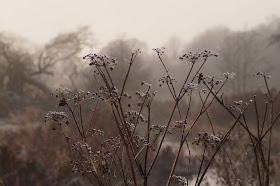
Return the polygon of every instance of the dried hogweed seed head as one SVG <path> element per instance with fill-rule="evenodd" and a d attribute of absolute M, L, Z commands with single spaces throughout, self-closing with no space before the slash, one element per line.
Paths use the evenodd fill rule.
<path fill-rule="evenodd" d="M 184 176 L 179 176 L 173 175 L 172 178 L 173 181 L 174 179 L 175 183 L 180 183 L 184 185 L 187 185 L 187 178 L 183 177 Z"/>
<path fill-rule="evenodd" d="M 206 146 L 204 147 L 209 147 L 213 148 L 217 146 L 221 141 L 221 137 L 223 136 L 219 135 L 214 135 L 210 133 L 204 132 L 199 132 L 198 134 L 198 138 L 196 138 L 194 142 L 193 143 L 193 144 L 198 145 L 201 143 L 202 143 Z"/>
<path fill-rule="evenodd" d="M 114 69 L 114 65 L 115 67 L 118 63 L 116 59 L 115 58 L 111 58 L 108 56 L 104 55 L 90 54 L 89 54 L 85 56 L 84 55 L 83 59 L 88 60 L 90 61 L 89 65 L 92 66 L 100 67 L 104 67 L 108 66 L 112 70 Z"/>
<path fill-rule="evenodd" d="M 200 53 L 196 52 L 192 53 L 194 52 L 190 52 L 187 54 L 185 54 L 179 58 L 180 60 L 184 61 L 188 61 L 194 64 L 197 62 L 206 60 L 208 57 L 213 56 L 218 57 L 218 56 L 217 52 L 216 54 L 208 50 L 204 50 L 206 51 Z"/>
<path fill-rule="evenodd" d="M 196 90 L 198 85 L 193 83 L 189 83 L 185 85 L 184 88 L 185 92 L 191 91 L 195 91 Z"/>
<path fill-rule="evenodd" d="M 62 88 L 60 87 L 56 89 L 55 92 L 54 92 L 51 94 L 57 98 L 59 102 L 58 106 L 64 106 L 68 103 L 67 102 L 69 99 L 66 98 L 70 95 L 71 91 L 69 88 Z"/>
<path fill-rule="evenodd" d="M 159 48 L 155 48 L 151 50 L 155 50 L 153 51 L 157 52 L 158 55 L 163 55 L 165 48 L 166 47 L 163 47 Z"/>
<path fill-rule="evenodd" d="M 241 113 L 243 113 L 246 108 L 247 108 L 248 104 L 249 103 L 244 102 L 241 100 L 237 101 L 234 101 L 234 105 L 231 106 L 230 109 L 235 110 Z"/>
<path fill-rule="evenodd" d="M 263 77 L 267 79 L 271 78 L 271 75 L 269 75 L 266 73 L 260 71 L 258 72 L 252 76 Z"/>
<path fill-rule="evenodd" d="M 74 102 L 74 104 L 81 104 L 84 100 L 89 99 L 93 99 L 96 97 L 88 91 L 81 91 L 79 92 L 74 94 L 74 95 L 72 99 Z"/>
<path fill-rule="evenodd" d="M 220 76 L 223 77 L 224 77 L 228 79 L 231 78 L 233 78 L 237 75 L 233 72 L 230 73 L 228 72 L 224 73 Z"/>
<path fill-rule="evenodd" d="M 173 84 L 173 82 L 177 82 L 177 80 L 175 78 L 168 75 L 166 76 L 164 76 L 159 79 L 160 85 L 158 86 L 162 86 L 162 84 Z"/>
<path fill-rule="evenodd" d="M 45 116 L 45 122 L 50 124 L 53 130 L 55 130 L 59 124 L 60 125 L 63 124 L 63 123 L 67 125 L 69 124 L 68 117 L 65 113 L 65 112 L 49 111 Z"/>

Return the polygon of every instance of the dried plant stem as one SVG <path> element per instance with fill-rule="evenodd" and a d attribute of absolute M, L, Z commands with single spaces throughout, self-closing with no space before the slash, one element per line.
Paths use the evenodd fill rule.
<path fill-rule="evenodd" d="M 254 103 L 256 115 L 257 127 L 258 135 L 258 139 L 260 136 L 260 130 L 259 115 L 257 105 L 256 96 L 254 96 Z"/>
<path fill-rule="evenodd" d="M 166 72 L 166 73 L 170 79 L 170 84 L 172 88 L 172 91 L 170 88 L 168 84 L 167 82 L 167 84 L 171 94 L 172 94 L 172 95 L 175 100 L 177 96 L 176 93 L 173 83 L 171 80 L 171 77 L 167 68 L 161 57 L 161 56 L 158 52 L 158 57 L 160 60 Z"/>
<path fill-rule="evenodd" d="M 80 129 L 77 121 L 75 115 L 73 111 L 69 105 L 70 104 L 66 103 L 67 106 L 72 115 L 73 118 L 76 126 L 81 136 L 84 137 L 83 134 Z"/>
<path fill-rule="evenodd" d="M 239 121 L 239 120 L 242 115 L 243 114 L 239 114 L 239 115 L 236 120 L 232 126 L 228 131 L 219 144 L 216 148 L 216 149 L 212 155 L 203 172 L 199 180 L 196 185 L 199 186 L 201 183 L 208 169 L 213 161 L 214 158 L 216 154 L 220 149 L 229 136 L 232 131 L 236 125 Z"/>
<path fill-rule="evenodd" d="M 149 105 L 148 110 L 148 118 L 147 133 L 147 143 L 145 155 L 144 170 L 144 186 L 147 186 L 148 184 L 147 166 L 148 156 L 149 151 L 150 135 L 150 131 L 151 115 L 151 108 Z"/>
<path fill-rule="evenodd" d="M 205 107 L 204 105 L 203 108 L 204 109 L 205 109 L 206 114 L 211 127 L 213 135 L 215 135 L 215 133 L 213 125 L 208 112 L 206 108 Z M 203 104 L 203 100 L 200 91 L 199 93 L 200 99 Z"/>
<path fill-rule="evenodd" d="M 126 153 L 128 157 L 130 167 L 133 178 L 134 184 L 137 185 L 136 177 L 134 171 L 133 163 L 132 162 L 132 158 L 129 151 L 127 142 L 126 141 L 123 133 L 122 132 L 121 128 L 120 127 L 120 123 L 119 125 L 118 120 L 117 118 L 114 110 L 112 105 L 111 103 L 111 108 L 115 118 L 115 120 L 117 124 L 118 130 L 119 128 L 119 133 L 122 139 L 126 152 Z"/>
<path fill-rule="evenodd" d="M 167 124 L 163 134 L 163 136 L 159 144 L 159 146 L 155 156 L 151 164 L 147 174 L 151 174 L 150 173 L 156 161 L 159 154 L 159 152 L 161 148 L 166 135 L 168 130 L 168 128 L 170 124 L 174 113 L 178 103 L 178 101 L 176 101 L 174 106 L 173 108 Z"/>
<path fill-rule="evenodd" d="M 227 110 L 230 115 L 231 115 L 236 119 L 237 119 L 237 115 L 236 117 L 229 108 L 225 105 L 209 87 L 205 82 L 203 82 L 204 84 L 211 93 L 220 104 L 222 106 Z M 257 140 L 257 137 L 254 135 L 253 135 L 251 131 L 247 128 L 246 127 L 242 121 L 238 120 L 238 121 L 242 127 L 246 130 L 247 130 L 248 134 L 249 132 L 251 136 L 256 140 Z"/>
<path fill-rule="evenodd" d="M 120 95 L 120 99 L 121 101 L 122 97 L 125 87 L 129 74 L 131 70 L 131 68 L 136 58 L 138 53 L 132 53 L 131 58 L 130 60 L 128 69 L 124 80 L 123 83 Z"/>
<path fill-rule="evenodd" d="M 181 139 L 179 147 L 174 161 L 172 167 L 171 171 L 169 175 L 168 182 L 167 180 L 167 185 L 170 185 L 172 177 L 175 171 L 176 166 L 181 152 L 183 145 L 187 138 L 191 130 L 194 126 L 198 120 L 201 116 L 206 110 L 204 110 L 202 109 L 206 107 L 205 106 L 207 99 L 209 95 L 209 93 L 207 97 L 205 100 L 202 105 L 202 107 L 199 114 L 198 115 L 195 119 L 188 131 L 185 135 L 183 133 L 182 135 L 182 139 Z"/>
<path fill-rule="evenodd" d="M 256 149 L 257 147 L 255 143 L 254 142 L 252 135 L 248 132 L 248 134 L 250 138 L 251 142 L 253 146 L 254 154 L 257 167 L 258 177 L 259 182 L 260 186 L 262 185 L 262 183 L 260 169 L 258 157 L 258 153 Z M 246 127 L 248 130 L 246 131 L 250 131 L 249 130 L 246 119 L 244 113 L 243 116 L 242 116 Z"/>
<path fill-rule="evenodd" d="M 263 132 L 266 119 L 267 115 L 268 108 L 268 104 L 266 101 L 265 106 L 265 112 L 262 125 L 261 132 L 261 137 L 263 134 Z"/>
<path fill-rule="evenodd" d="M 201 171 L 204 161 L 206 150 L 207 146 L 204 146 L 204 148 L 202 158 L 200 164 L 199 170 L 197 176 L 195 186 L 197 185 L 198 181 Z"/>

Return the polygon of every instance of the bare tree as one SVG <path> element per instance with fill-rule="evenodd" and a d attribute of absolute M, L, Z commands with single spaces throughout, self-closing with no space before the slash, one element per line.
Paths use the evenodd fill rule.
<path fill-rule="evenodd" d="M 119 64 L 117 68 L 114 71 L 116 72 L 111 76 L 116 79 L 117 79 L 117 82 L 122 82 L 125 77 L 126 72 L 129 65 L 129 63 L 131 56 L 131 52 L 132 52 L 140 48 L 143 52 L 144 50 L 145 52 L 146 44 L 136 39 L 128 39 L 120 38 L 108 43 L 101 51 L 102 53 L 110 56 L 114 56 L 117 60 Z M 132 89 L 136 87 L 143 81 L 149 81 L 150 79 L 151 72 L 149 68 L 146 67 L 149 65 L 146 65 L 148 61 L 143 59 L 143 55 L 142 54 L 137 57 L 137 58 L 131 71 L 131 73 L 135 74 L 129 78 L 131 79 L 128 79 L 128 86 L 131 90 Z"/>
<path fill-rule="evenodd" d="M 73 62 L 78 59 L 78 55 L 85 46 L 89 46 L 88 42 L 93 42 L 89 39 L 90 33 L 87 27 L 82 27 L 73 32 L 66 33 L 60 34 L 53 39 L 41 49 L 34 54 L 30 51 L 17 47 L 15 43 L 16 39 L 14 38 L 7 38 L 2 33 L 0 40 L 0 64 L 1 68 L 0 75 L 0 84 L 3 90 L 7 90 L 22 94 L 26 92 L 25 90 L 31 87 L 36 90 L 40 90 L 43 94 L 47 94 L 51 92 L 46 82 L 43 81 L 42 75 L 52 76 L 56 66 L 60 63 L 63 63 L 62 67 L 66 68 L 70 65 L 73 66 Z"/>
<path fill-rule="evenodd" d="M 263 51 L 266 45 L 260 42 L 264 42 L 259 34 L 253 31 L 249 32 L 241 32 L 233 33 L 225 38 L 224 42 L 221 44 L 219 52 L 221 56 L 222 61 L 218 68 L 223 72 L 228 71 L 235 72 L 237 75 L 237 80 L 231 83 L 231 89 L 235 92 L 243 92 L 247 90 L 250 86 L 249 82 L 250 78 L 264 62 L 266 62 L 265 71 L 268 72 L 271 66 L 265 60 L 267 59 L 263 55 Z"/>

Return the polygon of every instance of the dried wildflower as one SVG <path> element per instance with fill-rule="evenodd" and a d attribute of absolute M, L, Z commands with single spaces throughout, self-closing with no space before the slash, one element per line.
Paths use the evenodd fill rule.
<path fill-rule="evenodd" d="M 165 48 L 166 47 L 160 47 L 162 48 L 157 48 L 151 49 L 158 53 L 158 55 L 163 55 Z"/>
<path fill-rule="evenodd" d="M 230 73 L 228 72 L 225 73 L 221 74 L 221 77 L 225 77 L 226 79 L 233 78 L 237 75 L 233 72 Z"/>
<path fill-rule="evenodd" d="M 115 136 L 117 137 L 111 137 L 104 141 L 101 145 L 103 147 L 108 148 L 119 149 L 121 146 L 121 140 L 120 136 Z"/>
<path fill-rule="evenodd" d="M 172 125 L 174 130 L 177 129 L 184 130 L 187 124 L 187 122 L 185 121 L 175 121 Z"/>
<path fill-rule="evenodd" d="M 197 137 L 193 143 L 194 144 L 199 145 L 201 141 L 206 147 L 210 147 L 212 148 L 216 147 L 219 143 L 220 141 L 221 143 L 221 136 L 216 136 L 210 133 L 204 132 L 199 132 L 198 135 L 198 139 Z"/>
<path fill-rule="evenodd" d="M 70 165 L 72 169 L 72 172 L 76 172 L 84 174 L 87 173 L 96 172 L 96 168 L 94 163 L 93 160 L 93 153 L 90 146 L 87 143 L 80 141 L 71 145 L 71 151 L 73 159 L 71 160 Z"/>
<path fill-rule="evenodd" d="M 64 106 L 68 103 L 66 102 L 70 99 L 67 99 L 67 98 L 71 92 L 72 91 L 68 88 L 63 88 L 59 87 L 59 88 L 55 90 L 56 91 L 51 94 L 56 97 L 58 99 L 59 103 L 58 105 L 60 106 Z"/>
<path fill-rule="evenodd" d="M 195 63 L 197 62 L 206 60 L 208 57 L 213 56 L 218 57 L 218 54 L 216 54 L 208 50 L 204 50 L 206 51 L 200 53 L 196 52 L 195 53 L 191 52 L 190 52 L 187 54 L 185 54 L 178 59 L 183 60 L 185 60 L 190 62 L 194 64 Z"/>
<path fill-rule="evenodd" d="M 93 94 L 92 94 L 88 91 L 81 91 L 79 92 L 74 94 L 73 98 L 72 98 L 75 104 L 80 104 L 86 99 L 90 99 L 94 98 Z"/>
<path fill-rule="evenodd" d="M 166 83 L 167 84 L 173 84 L 173 82 L 177 82 L 177 80 L 175 78 L 168 75 L 166 76 L 164 76 L 159 79 L 160 85 L 158 86 L 163 86 L 161 85 Z"/>
<path fill-rule="evenodd" d="M 234 101 L 234 105 L 231 106 L 230 109 L 235 110 L 236 110 L 241 113 L 243 113 L 246 108 L 247 108 L 248 104 L 249 103 L 244 102 L 241 100 L 237 101 Z"/>
<path fill-rule="evenodd" d="M 111 152 L 107 151 L 103 152 L 97 151 L 97 153 L 93 155 L 94 159 L 94 162 L 96 166 L 97 170 L 101 171 L 103 173 L 107 173 L 109 171 L 110 165 L 110 160 L 112 157 L 112 156 Z"/>
<path fill-rule="evenodd" d="M 141 120 L 141 122 L 147 122 L 147 120 L 143 115 L 136 111 L 132 110 L 129 110 L 125 112 L 124 116 L 129 122 L 130 123 L 136 122 L 136 119 L 139 118 L 138 120 L 138 124 Z"/>
<path fill-rule="evenodd" d="M 131 131 L 129 132 L 133 132 L 135 130 L 135 126 L 134 123 L 128 122 L 126 122 L 127 125 L 129 130 Z M 139 121 L 138 122 L 139 124 Z"/>
<path fill-rule="evenodd" d="M 64 124 L 63 123 L 68 125 L 69 124 L 68 117 L 65 113 L 66 112 L 59 112 L 53 111 L 49 111 L 45 116 L 45 122 L 51 123 L 50 124 L 53 130 L 55 130 L 57 126 L 58 125 Z"/>
<path fill-rule="evenodd" d="M 165 131 L 166 127 L 167 126 L 161 125 L 152 125 L 150 129 L 150 131 L 155 132 L 153 131 L 158 131 L 160 133 Z M 171 134 L 171 130 L 169 129 L 167 129 L 167 131 L 170 135 Z"/>
<path fill-rule="evenodd" d="M 102 131 L 99 129 L 92 129 L 92 136 L 99 136 L 104 137 L 104 131 Z"/>
<path fill-rule="evenodd" d="M 132 139 L 133 139 L 133 142 L 138 143 L 146 143 L 147 141 L 145 138 L 139 135 L 134 135 Z"/>
<path fill-rule="evenodd" d="M 203 83 L 205 83 L 211 86 L 212 87 L 222 84 L 224 81 L 222 80 L 216 79 L 216 76 L 214 75 L 212 76 L 207 76 L 202 78 Z M 224 74 L 226 74 L 225 72 Z"/>
<path fill-rule="evenodd" d="M 265 79 L 268 79 L 272 77 L 266 73 L 259 71 L 258 73 L 253 75 L 254 76 L 267 78 Z"/>
<path fill-rule="evenodd" d="M 115 144 L 115 140 L 114 137 L 110 137 L 110 138 L 104 141 L 101 145 L 103 147 L 110 147 Z"/>
<path fill-rule="evenodd" d="M 185 89 L 195 90 L 197 88 L 197 84 L 189 83 L 185 86 Z"/>
<path fill-rule="evenodd" d="M 187 178 L 183 177 L 184 176 L 179 176 L 173 175 L 172 178 L 173 181 L 174 179 L 175 183 L 182 183 L 183 185 L 187 185 Z"/>
<path fill-rule="evenodd" d="M 191 91 L 189 92 L 191 92 L 196 90 L 198 85 L 193 83 L 189 83 L 185 85 L 184 88 L 185 92 Z"/>
<path fill-rule="evenodd" d="M 110 67 L 111 71 L 118 63 L 117 60 L 114 58 L 110 58 L 110 56 L 102 55 L 93 54 L 89 54 L 85 56 L 84 55 L 83 59 L 88 60 L 90 61 L 89 65 L 91 66 L 102 67 L 106 67 L 106 66 Z"/>
<path fill-rule="evenodd" d="M 151 92 L 152 91 L 147 91 L 143 93 L 141 93 L 137 91 L 136 94 L 137 95 L 139 100 L 138 105 L 139 106 L 141 106 L 144 101 L 144 104 L 148 107 L 150 106 L 152 102 L 155 95 L 156 95 L 157 91 Z"/>
<path fill-rule="evenodd" d="M 118 96 L 118 91 L 116 87 L 111 87 L 113 88 L 109 89 L 106 87 L 102 86 L 98 88 L 97 91 L 99 92 L 95 93 L 95 96 L 98 96 L 96 97 L 102 100 L 102 101 L 106 99 L 107 100 L 112 101 L 110 102 L 115 102 L 117 101 L 119 97 Z"/>
<path fill-rule="evenodd" d="M 132 54 L 134 56 L 139 55 L 137 54 L 141 54 L 141 53 L 140 49 L 136 49 Z"/>

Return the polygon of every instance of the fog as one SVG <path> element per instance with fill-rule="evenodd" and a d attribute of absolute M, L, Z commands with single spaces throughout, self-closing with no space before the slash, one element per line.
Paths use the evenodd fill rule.
<path fill-rule="evenodd" d="M 270 0 L 266 1 L 258 0 L 250 0 L 244 1 L 240 0 L 230 1 L 217 0 L 207 1 L 200 0 L 194 1 L 176 0 L 178 1 L 156 0 L 150 1 L 146 0 L 142 1 L 129 0 L 113 1 L 108 1 L 85 0 L 81 1 L 71 0 L 57 0 L 41 1 L 31 0 L 19 1 L 13 0 L 9 1 L 1 0 L 0 15 L 1 31 L 8 31 L 27 38 L 32 41 L 39 44 L 44 44 L 59 33 L 65 32 L 75 29 L 80 26 L 89 25 L 99 41 L 100 45 L 104 45 L 111 40 L 123 36 L 130 38 L 137 38 L 147 43 L 150 48 L 162 46 L 168 38 L 175 36 L 184 42 L 188 42 L 194 37 L 205 30 L 213 27 L 222 25 L 236 31 L 239 30 L 247 30 L 252 28 L 259 24 L 263 23 L 272 16 L 279 16 L 280 8 L 280 2 L 276 0 Z"/>
<path fill-rule="evenodd" d="M 103 83 L 121 96 L 117 99 L 122 99 L 124 110 L 137 109 L 141 104 L 141 92 L 146 91 L 146 85 L 153 91 L 153 102 L 151 124 L 165 125 L 170 115 L 171 106 L 176 99 L 176 93 L 186 90 L 184 99 L 180 103 L 171 121 L 181 117 L 181 113 L 187 113 L 188 122 L 193 121 L 201 104 L 202 80 L 217 79 L 217 84 L 212 86 L 220 86 L 223 73 L 236 74 L 233 79 L 229 78 L 219 95 L 222 103 L 229 107 L 236 101 L 243 99 L 249 103 L 253 94 L 261 95 L 258 99 L 266 108 L 259 108 L 259 117 L 266 117 L 270 108 L 270 117 L 275 117 L 272 112 L 278 112 L 280 108 L 276 98 L 279 94 L 280 64 L 280 1 L 276 0 L 263 1 L 259 0 L 234 1 L 216 0 L 207 1 L 199 0 L 192 1 L 186 0 L 169 1 L 165 0 L 141 1 L 129 0 L 109 1 L 85 0 L 58 0 L 38 1 L 34 0 L 16 1 L 0 0 L 0 160 L 0 186 L 9 185 L 58 185 L 77 186 L 88 185 L 89 181 L 71 172 L 69 165 L 70 153 L 61 131 L 66 130 L 71 137 L 74 126 L 75 117 L 70 122 L 69 128 L 55 128 L 42 121 L 49 110 L 70 111 L 61 107 L 66 105 L 64 101 L 74 102 L 73 115 L 79 115 L 79 122 L 90 123 L 94 121 L 94 127 L 103 129 L 108 137 L 117 134 L 115 116 L 108 107 L 110 98 L 107 100 L 99 93 L 107 89 L 99 89 Z M 198 132 L 214 131 L 211 120 L 215 123 L 215 131 L 226 132 L 233 118 L 221 108 L 215 100 L 206 115 L 201 118 L 188 139 L 193 142 Z M 252 162 L 252 172 L 243 170 L 243 158 L 246 159 L 248 142 L 240 131 L 232 139 L 232 158 L 234 166 L 240 169 L 240 175 L 251 179 L 251 185 L 256 185 L 256 171 Z M 175 142 L 177 132 L 174 136 L 168 137 L 163 149 L 159 156 L 158 171 L 154 171 L 151 175 L 156 178 L 168 177 L 172 164 L 171 160 L 180 144 Z M 194 143 L 189 143 L 195 154 L 187 156 L 194 162 L 189 176 L 189 165 L 185 159 L 189 151 L 185 149 L 175 174 L 187 174 L 191 182 L 199 167 L 198 161 L 202 152 L 200 148 L 194 149 Z M 274 171 L 279 169 L 279 126 L 275 126 L 271 151 L 273 161 L 278 162 L 271 165 L 271 180 L 276 186 L 280 181 Z M 104 55 L 117 64 L 101 65 L 105 74 L 83 57 L 88 54 Z M 195 52 L 209 55 L 206 61 L 181 60 L 179 57 L 196 54 Z M 236 183 L 237 178 L 232 180 L 232 175 L 222 170 L 210 183 L 228 178 L 227 183 L 232 182 Z M 56 94 L 59 87 L 71 89 L 75 97 L 64 100 L 64 94 Z M 190 84 L 195 83 L 194 102 L 191 109 L 191 94 L 184 87 Z M 151 185 L 163 185 L 167 181 L 163 179 L 151 179 Z M 267 98 L 271 100 L 275 95 L 275 104 L 267 110 Z M 145 137 L 143 124 L 134 132 Z M 98 99 L 86 99 L 87 91 L 91 91 Z M 255 118 L 250 112 L 248 122 L 255 125 Z M 75 95 L 86 95 L 78 105 Z M 164 82 L 169 76 L 173 78 L 174 85 Z M 268 126 L 264 118 L 262 131 Z M 148 105 L 143 112 L 144 118 L 147 114 Z M 217 160 L 215 169 L 222 165 Z M 242 148 L 236 147 L 236 143 L 243 145 Z M 98 146 L 93 142 L 94 152 Z M 192 81 L 185 78 L 193 75 Z M 75 133 L 73 141 L 79 139 Z M 80 112 L 74 109 L 80 105 Z M 242 151 L 241 160 L 237 159 Z M 221 91 L 215 87 L 212 91 Z M 129 97 L 136 99 L 130 102 Z M 267 82 L 257 76 L 264 77 Z M 250 162 L 254 157 L 251 153 Z M 102 83 L 102 78 L 108 79 Z M 96 112 L 95 117 L 89 117 Z M 243 140 L 240 144 L 239 137 Z M 112 82 L 112 87 L 108 86 Z"/>

